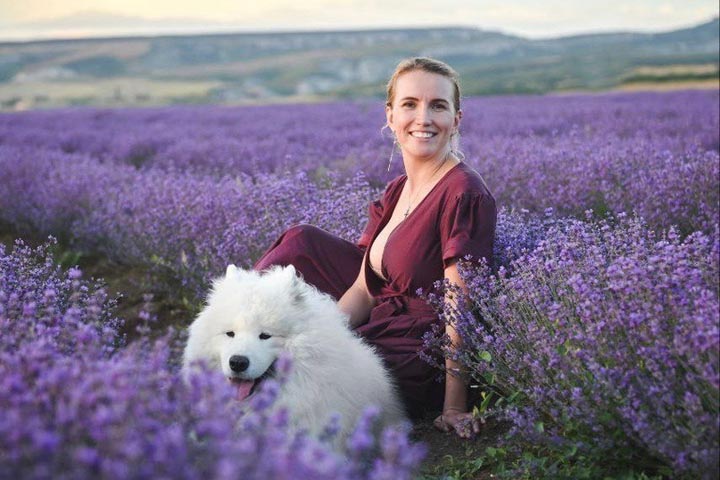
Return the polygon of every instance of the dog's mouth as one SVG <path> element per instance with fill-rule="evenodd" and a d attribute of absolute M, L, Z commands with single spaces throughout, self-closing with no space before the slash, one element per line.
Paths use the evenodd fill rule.
<path fill-rule="evenodd" d="M 237 377 L 229 377 L 228 379 L 233 385 L 237 387 L 237 393 L 236 398 L 241 401 L 244 400 L 253 394 L 259 386 L 264 380 L 273 376 L 275 371 L 275 362 L 259 377 L 254 379 L 245 379 Z"/>

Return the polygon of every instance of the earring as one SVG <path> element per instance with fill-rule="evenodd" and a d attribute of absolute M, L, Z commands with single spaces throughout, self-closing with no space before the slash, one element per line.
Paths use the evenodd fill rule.
<path fill-rule="evenodd" d="M 463 161 L 465 157 L 459 147 L 460 139 L 460 135 L 458 130 L 456 130 L 451 134 L 450 149 L 450 153 L 455 156 L 458 160 Z"/>
<path fill-rule="evenodd" d="M 391 165 L 393 158 L 395 150 L 395 148 L 397 144 L 397 140 L 394 136 L 394 133 L 393 136 L 393 143 L 390 157 L 389 159 L 387 172 L 389 172 L 391 167 Z"/>

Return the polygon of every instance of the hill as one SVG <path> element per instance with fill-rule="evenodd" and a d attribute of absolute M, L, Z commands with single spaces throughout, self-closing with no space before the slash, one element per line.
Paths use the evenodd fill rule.
<path fill-rule="evenodd" d="M 308 100 L 382 95 L 384 82 L 398 60 L 411 55 L 431 56 L 447 61 L 461 73 L 465 95 L 535 93 L 572 90 L 599 90 L 633 85 L 701 82 L 717 86 L 720 44 L 718 18 L 691 28 L 654 34 L 623 32 L 536 40 L 473 28 L 446 28 L 322 32 L 267 33 L 83 39 L 0 44 L 0 106 L 5 109 L 31 108 L 70 105 L 149 105 L 175 103 L 234 103 Z"/>

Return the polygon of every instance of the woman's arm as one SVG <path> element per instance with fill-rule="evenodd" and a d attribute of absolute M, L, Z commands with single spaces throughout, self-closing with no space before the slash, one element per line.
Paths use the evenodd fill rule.
<path fill-rule="evenodd" d="M 445 431 L 455 430 L 460 437 L 468 438 L 474 433 L 479 433 L 479 423 L 467 410 L 467 385 L 462 377 L 461 365 L 456 361 L 446 357 L 445 365 L 446 369 L 446 379 L 443 412 L 435 421 L 435 426 Z M 464 282 L 460 276 L 457 267 L 457 262 L 453 261 L 445 270 L 445 277 L 450 283 L 458 286 L 463 289 L 465 288 Z M 453 326 L 450 322 L 446 327 L 446 331 L 451 343 L 449 348 L 454 349 L 461 347 L 461 339 Z M 446 296 L 446 301 L 454 305 L 456 300 L 450 296 Z"/>
<path fill-rule="evenodd" d="M 367 289 L 367 285 L 365 279 L 365 260 L 364 258 L 357 278 L 353 284 L 338 301 L 338 305 L 343 312 L 349 315 L 349 326 L 353 329 L 367 322 L 370 312 L 375 305 L 375 300 Z"/>

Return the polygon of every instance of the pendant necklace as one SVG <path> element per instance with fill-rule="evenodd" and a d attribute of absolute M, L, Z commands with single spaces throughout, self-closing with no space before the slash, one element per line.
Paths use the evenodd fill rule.
<path fill-rule="evenodd" d="M 410 212 L 412 206 L 415 201 L 427 185 L 429 185 L 435 176 L 441 169 L 447 161 L 448 157 L 446 157 L 440 165 L 436 169 L 431 176 L 422 186 L 410 200 L 407 208 L 404 213 L 403 222 L 407 218 Z"/>

